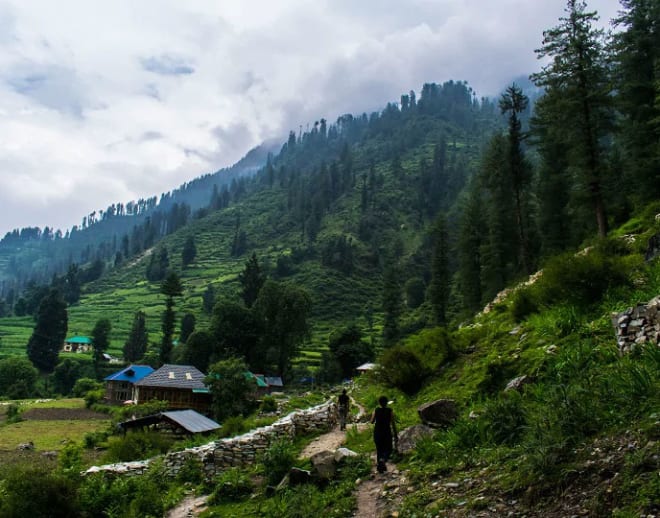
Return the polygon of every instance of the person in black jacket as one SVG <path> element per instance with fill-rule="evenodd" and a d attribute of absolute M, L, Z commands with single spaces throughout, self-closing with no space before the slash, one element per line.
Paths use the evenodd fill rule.
<path fill-rule="evenodd" d="M 374 441 L 376 446 L 377 466 L 378 472 L 382 473 L 386 471 L 386 463 L 393 450 L 393 439 L 395 448 L 398 444 L 398 436 L 395 423 L 395 418 L 393 410 L 387 406 L 389 401 L 386 396 L 381 396 L 378 401 L 380 406 L 375 409 L 371 418 L 371 423 L 374 424 Z"/>
<path fill-rule="evenodd" d="M 346 389 L 343 389 L 341 394 L 338 397 L 338 407 L 340 426 L 340 430 L 345 430 L 346 426 L 346 423 L 349 411 L 350 404 L 350 400 L 348 395 Z"/>

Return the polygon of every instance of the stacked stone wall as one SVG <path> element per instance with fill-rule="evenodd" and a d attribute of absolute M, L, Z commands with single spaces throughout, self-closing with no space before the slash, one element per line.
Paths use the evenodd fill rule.
<path fill-rule="evenodd" d="M 634 307 L 629 308 L 622 312 L 612 314 L 612 322 L 616 331 L 618 348 L 621 353 L 628 353 L 634 351 L 636 347 L 651 343 L 651 344 L 660 345 L 660 296 L 653 298 L 648 304 L 640 304 Z"/>
<path fill-rule="evenodd" d="M 298 435 L 317 432 L 323 432 L 333 428 L 336 424 L 336 406 L 332 401 L 304 410 L 294 412 L 265 427 L 259 428 L 239 436 L 217 440 L 201 446 L 170 453 L 162 457 L 166 470 L 172 477 L 191 459 L 201 462 L 206 476 L 210 478 L 216 474 L 234 466 L 243 466 L 255 463 L 260 455 L 276 440 L 291 439 Z M 120 475 L 138 475 L 144 473 L 152 459 L 141 461 L 92 467 L 83 474 L 105 472 Z"/>

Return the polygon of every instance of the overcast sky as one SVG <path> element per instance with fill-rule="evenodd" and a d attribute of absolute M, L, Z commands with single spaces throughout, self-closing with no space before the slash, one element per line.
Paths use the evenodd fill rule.
<path fill-rule="evenodd" d="M 280 136 L 323 117 L 333 122 L 341 114 L 374 111 L 411 89 L 419 91 L 424 81 L 467 80 L 480 96 L 495 95 L 512 79 L 539 70 L 534 50 L 541 45 L 542 31 L 555 25 L 565 6 L 565 0 L 40 0 L 0 0 L 0 239 L 7 230 L 29 226 L 69 228 L 93 210 L 171 190 L 187 180 L 232 164 L 261 141 Z M 618 0 L 590 0 L 589 7 L 598 11 L 605 25 L 619 10 Z"/>

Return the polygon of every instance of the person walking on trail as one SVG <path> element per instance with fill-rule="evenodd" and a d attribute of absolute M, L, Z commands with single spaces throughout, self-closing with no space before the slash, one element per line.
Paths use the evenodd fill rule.
<path fill-rule="evenodd" d="M 377 470 L 380 474 L 386 471 L 386 464 L 393 450 L 393 439 L 395 449 L 398 445 L 398 436 L 396 428 L 394 413 L 392 409 L 388 407 L 388 398 L 382 395 L 378 401 L 380 406 L 375 409 L 371 417 L 371 423 L 374 424 L 374 440 L 376 448 L 377 464 Z"/>
<path fill-rule="evenodd" d="M 349 411 L 350 401 L 349 397 L 346 392 L 346 389 L 343 389 L 341 394 L 338 397 L 338 406 L 340 426 L 340 430 L 345 430 L 348 413 Z"/>

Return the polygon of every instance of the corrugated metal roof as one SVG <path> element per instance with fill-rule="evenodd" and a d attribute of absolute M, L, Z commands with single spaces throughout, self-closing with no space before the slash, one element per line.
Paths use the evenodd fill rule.
<path fill-rule="evenodd" d="M 79 344 L 92 344 L 92 341 L 90 337 L 84 336 L 73 336 L 73 337 L 66 338 L 65 343 Z"/>
<path fill-rule="evenodd" d="M 255 380 L 257 385 L 257 387 L 265 388 L 268 386 L 264 379 L 263 380 L 263 375 L 256 375 L 249 371 L 245 371 L 244 375 L 247 380 Z"/>
<path fill-rule="evenodd" d="M 194 366 L 186 365 L 165 364 L 157 370 L 153 372 L 136 383 L 137 386 L 144 387 L 164 387 L 177 388 L 198 389 L 207 388 L 204 383 L 205 375 Z"/>
<path fill-rule="evenodd" d="M 171 421 L 175 423 L 182 428 L 191 433 L 201 433 L 215 430 L 220 428 L 219 424 L 193 410 L 182 410 L 176 411 L 162 412 L 161 415 Z"/>
<path fill-rule="evenodd" d="M 283 387 L 283 382 L 281 377 L 271 377 L 265 376 L 265 380 L 269 387 L 270 386 L 277 387 Z"/>
<path fill-rule="evenodd" d="M 146 365 L 130 365 L 124 369 L 108 376 L 103 381 L 126 381 L 136 383 L 154 371 L 153 367 Z"/>

